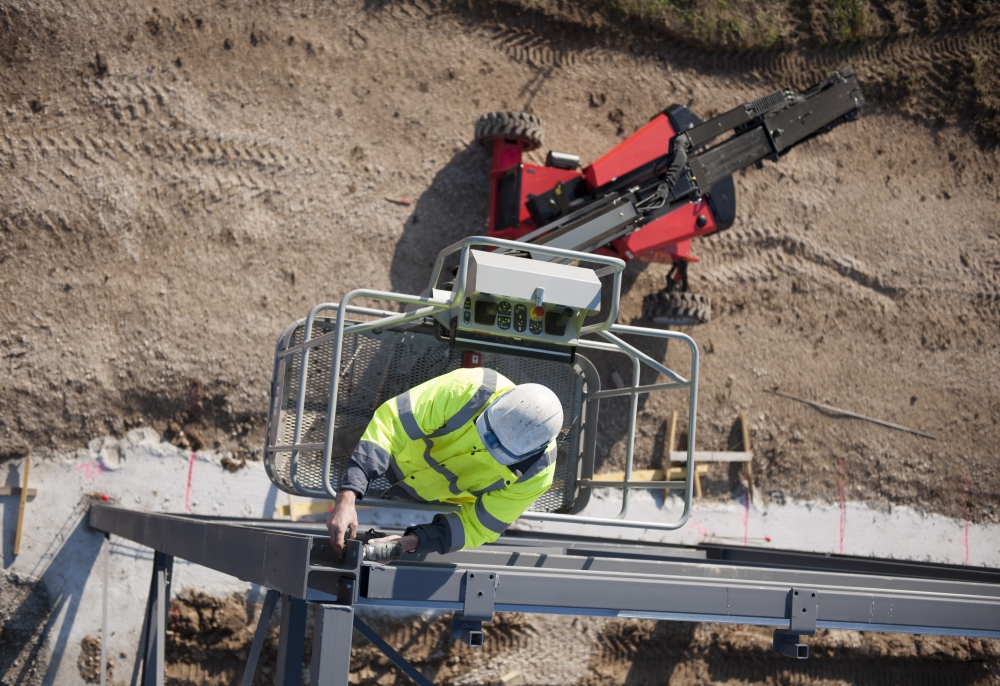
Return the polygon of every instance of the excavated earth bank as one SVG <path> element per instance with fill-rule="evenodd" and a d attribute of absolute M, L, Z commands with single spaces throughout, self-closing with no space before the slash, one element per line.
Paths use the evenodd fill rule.
<path fill-rule="evenodd" d="M 996 521 L 1000 489 L 995 453 L 1000 442 L 1000 246 L 997 132 L 999 39 L 996 8 L 988 3 L 789 3 L 781 41 L 747 38 L 741 45 L 772 45 L 767 51 L 736 51 L 723 35 L 697 33 L 683 21 L 622 4 L 373 2 L 362 4 L 151 2 L 3 2 L 0 8 L 0 457 L 76 448 L 95 436 L 151 424 L 184 446 L 217 447 L 254 460 L 259 451 L 274 340 L 288 322 L 358 286 L 414 292 L 423 287 L 433 257 L 443 245 L 481 230 L 486 219 L 488 154 L 470 141 L 473 119 L 484 110 L 530 110 L 546 121 L 546 148 L 576 152 L 588 163 L 673 101 L 708 116 L 781 85 L 805 86 L 844 62 L 854 62 L 871 104 L 859 121 L 801 147 L 776 164 L 738 174 L 738 219 L 733 229 L 695 245 L 693 288 L 713 299 L 713 322 L 691 331 L 703 348 L 699 446 L 726 449 L 737 410 L 747 410 L 753 423 L 757 486 L 765 497 L 838 500 L 842 483 L 848 499 L 912 505 L 948 515 Z M 671 645 L 706 667 L 674 669 L 680 684 L 728 678 L 712 664 L 744 664 L 746 679 L 761 683 L 841 683 L 809 664 L 797 677 L 766 655 L 722 659 L 719 646 L 764 641 L 752 630 L 687 629 L 632 622 L 621 624 L 622 650 L 607 659 L 609 679 L 638 679 L 612 665 L 633 665 L 644 644 Z M 934 671 L 937 649 L 909 639 L 900 663 L 881 659 L 884 638 L 831 638 L 851 663 Z M 643 405 L 638 450 L 644 466 L 657 462 L 673 398 L 652 398 Z M 773 387 L 932 433 L 934 441 L 814 410 L 764 392 Z M 641 297 L 663 285 L 664 266 L 631 264 L 619 321 L 639 323 Z M 602 409 L 601 469 L 620 469 L 624 452 L 624 406 Z M 838 42 L 815 22 L 841 6 L 868 8 L 873 28 Z M 997 670 L 987 647 L 933 639 L 963 669 Z M 739 476 L 716 465 L 707 486 L 709 497 L 730 498 Z M 629 370 L 597 357 L 605 383 Z M 680 350 L 649 348 L 673 366 L 686 364 Z M 584 642 L 574 628 L 566 641 Z"/>

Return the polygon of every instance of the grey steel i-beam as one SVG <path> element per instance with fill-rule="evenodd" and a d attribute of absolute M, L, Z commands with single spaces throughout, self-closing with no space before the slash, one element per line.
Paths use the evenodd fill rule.
<path fill-rule="evenodd" d="M 494 544 L 446 555 L 413 555 L 388 565 L 363 562 L 359 541 L 348 541 L 344 560 L 335 556 L 323 524 L 142 513 L 104 505 L 92 505 L 88 522 L 96 529 L 153 548 L 157 553 L 140 654 L 148 656 L 145 674 L 162 675 L 162 653 L 153 650 L 149 631 L 159 632 L 168 597 L 169 568 L 175 556 L 271 589 L 267 598 L 282 594 L 283 613 L 278 683 L 295 683 L 301 672 L 306 601 L 317 603 L 317 629 L 313 641 L 313 683 L 344 683 L 349 667 L 349 622 L 357 627 L 357 608 L 406 608 L 455 612 L 458 637 L 470 641 L 494 612 L 523 612 L 760 625 L 776 628 L 775 650 L 794 657 L 805 658 L 809 649 L 798 640 L 819 628 L 1000 638 L 1000 570 L 786 551 L 706 545 L 686 546 L 509 531 Z M 316 682 L 319 674 L 329 675 L 329 681 Z"/>

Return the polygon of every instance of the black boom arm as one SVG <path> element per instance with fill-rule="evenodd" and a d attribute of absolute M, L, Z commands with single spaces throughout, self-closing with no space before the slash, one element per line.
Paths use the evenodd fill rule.
<path fill-rule="evenodd" d="M 687 154 L 691 180 L 697 189 L 697 195 L 705 195 L 715 183 L 739 170 L 768 158 L 775 160 L 793 147 L 850 119 L 856 118 L 859 108 L 863 106 L 864 99 L 851 67 L 846 67 L 801 94 L 791 90 L 777 91 L 712 119 L 681 134 L 687 137 L 694 152 Z M 730 128 L 737 130 L 733 137 L 711 148 L 696 150 Z"/>
<path fill-rule="evenodd" d="M 779 90 L 680 132 L 671 141 L 670 148 L 664 155 L 596 190 L 585 205 L 521 237 L 522 241 L 587 252 L 592 251 L 676 209 L 679 204 L 711 196 L 713 186 L 740 170 L 768 159 L 776 160 L 791 148 L 844 122 L 856 118 L 864 99 L 852 68 L 848 65 L 806 91 Z M 711 141 L 728 132 L 733 132 L 729 138 L 710 147 Z"/>

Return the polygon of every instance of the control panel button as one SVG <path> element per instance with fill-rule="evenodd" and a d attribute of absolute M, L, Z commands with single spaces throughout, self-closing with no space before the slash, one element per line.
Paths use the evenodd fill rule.
<path fill-rule="evenodd" d="M 470 297 L 466 297 L 464 301 L 463 309 L 468 310 L 472 309 L 471 308 L 471 299 Z"/>
<path fill-rule="evenodd" d="M 511 317 L 502 315 L 497 317 L 497 326 L 501 329 L 505 330 L 510 328 L 511 324 Z"/>
<path fill-rule="evenodd" d="M 510 315 L 512 310 L 511 302 L 503 300 L 498 305 L 498 313 L 501 315 Z"/>
<path fill-rule="evenodd" d="M 531 334 L 537 335 L 541 335 L 543 330 L 543 321 L 531 321 L 529 324 L 529 330 Z"/>
<path fill-rule="evenodd" d="M 471 315 L 470 311 L 464 311 L 463 314 L 463 321 L 465 324 L 469 324 L 471 320 Z"/>
<path fill-rule="evenodd" d="M 543 319 L 545 314 L 545 308 L 541 306 L 536 306 L 531 309 L 530 313 L 531 319 L 538 321 Z"/>
<path fill-rule="evenodd" d="M 527 329 L 528 311 L 526 306 L 522 304 L 517 304 L 514 308 L 514 329 L 519 332 L 523 332 Z"/>

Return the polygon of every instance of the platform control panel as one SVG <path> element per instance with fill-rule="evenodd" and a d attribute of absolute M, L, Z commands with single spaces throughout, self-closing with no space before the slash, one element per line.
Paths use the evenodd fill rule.
<path fill-rule="evenodd" d="M 481 251 L 472 250 L 470 258 L 466 294 L 459 306 L 438 317 L 448 327 L 453 343 L 457 348 L 496 352 L 564 361 L 572 361 L 577 340 L 586 317 L 600 312 L 601 286 L 600 280 L 592 269 Z M 446 292 L 435 292 L 436 297 L 448 297 Z"/>

